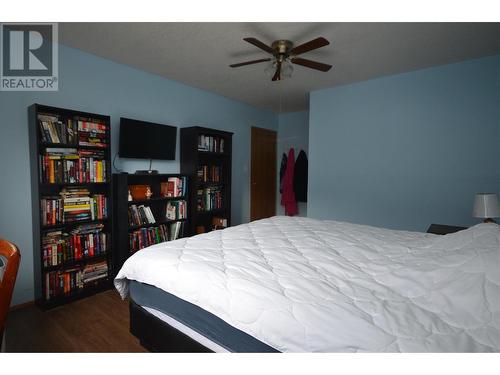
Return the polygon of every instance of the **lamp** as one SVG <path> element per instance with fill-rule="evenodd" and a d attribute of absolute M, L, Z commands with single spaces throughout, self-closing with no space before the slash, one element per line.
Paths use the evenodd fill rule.
<path fill-rule="evenodd" d="M 495 221 L 491 218 L 496 217 L 500 217 L 500 204 L 497 195 L 493 193 L 478 193 L 476 195 L 473 210 L 473 216 L 479 218 L 484 218 L 484 223 L 495 223 Z"/>

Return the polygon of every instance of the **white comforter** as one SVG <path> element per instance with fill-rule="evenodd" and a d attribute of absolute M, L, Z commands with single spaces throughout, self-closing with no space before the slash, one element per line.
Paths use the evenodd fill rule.
<path fill-rule="evenodd" d="M 455 234 L 443 236 L 389 230 L 334 221 L 322 221 L 305 218 L 275 217 L 239 226 L 149 247 L 138 252 L 127 260 L 115 280 L 115 286 L 123 297 L 127 296 L 129 279 L 153 285 L 211 312 L 233 326 L 283 352 L 379 352 L 437 352 L 500 351 L 500 226 L 495 224 L 481 224 Z"/>

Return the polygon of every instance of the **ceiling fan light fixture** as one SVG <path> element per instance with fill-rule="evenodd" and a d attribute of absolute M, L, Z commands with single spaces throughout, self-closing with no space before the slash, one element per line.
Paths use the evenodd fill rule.
<path fill-rule="evenodd" d="M 294 70 L 293 66 L 290 61 L 286 60 L 284 60 L 281 64 L 280 80 L 289 79 L 291 78 Z M 265 75 L 269 78 L 272 78 L 275 74 L 277 70 L 278 66 L 278 64 L 276 60 L 275 60 L 268 64 L 264 70 Z"/>
<path fill-rule="evenodd" d="M 275 60 L 267 64 L 266 63 L 266 67 L 264 70 L 265 75 L 269 78 L 273 77 L 273 76 L 275 73 L 277 66 L 277 64 Z"/>
<path fill-rule="evenodd" d="M 291 78 L 292 75 L 294 70 L 293 66 L 288 60 L 284 60 L 286 61 L 283 61 L 281 69 L 281 79 L 287 79 Z"/>

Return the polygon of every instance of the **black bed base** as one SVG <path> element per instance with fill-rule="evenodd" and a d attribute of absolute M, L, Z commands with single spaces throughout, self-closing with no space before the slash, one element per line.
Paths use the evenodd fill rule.
<path fill-rule="evenodd" d="M 130 332 L 140 340 L 141 345 L 151 352 L 188 353 L 196 353 L 213 352 L 185 334 L 174 328 L 165 322 L 151 314 L 133 301 L 131 299 L 129 304 L 130 318 Z"/>

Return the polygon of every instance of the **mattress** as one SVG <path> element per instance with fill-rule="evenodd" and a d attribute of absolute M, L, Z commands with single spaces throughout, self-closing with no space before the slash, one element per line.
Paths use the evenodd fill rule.
<path fill-rule="evenodd" d="M 177 330 L 181 332 L 213 352 L 220 353 L 226 353 L 230 351 L 221 346 L 187 326 L 174 319 L 168 315 L 158 310 L 149 307 L 143 306 L 139 306 L 148 312 L 155 317 L 161 320 L 165 323 Z"/>
<path fill-rule="evenodd" d="M 155 287 L 151 285 L 135 281 L 131 281 L 129 287 L 131 299 L 136 303 L 154 315 L 165 321 L 187 335 L 215 351 L 244 352 L 248 353 L 253 352 L 261 353 L 268 352 L 276 352 L 276 350 L 245 333 L 228 324 L 221 319 L 197 306 L 183 300 L 169 293 Z"/>
<path fill-rule="evenodd" d="M 288 217 L 274 217 L 234 227 L 152 246 L 136 253 L 126 261 L 115 280 L 115 285 L 123 298 L 128 295 L 131 280 L 152 285 L 216 316 L 231 326 L 282 352 L 481 352 L 500 351 L 500 226 L 493 224 L 481 224 L 460 232 L 444 236 L 392 230 L 340 222 Z"/>

